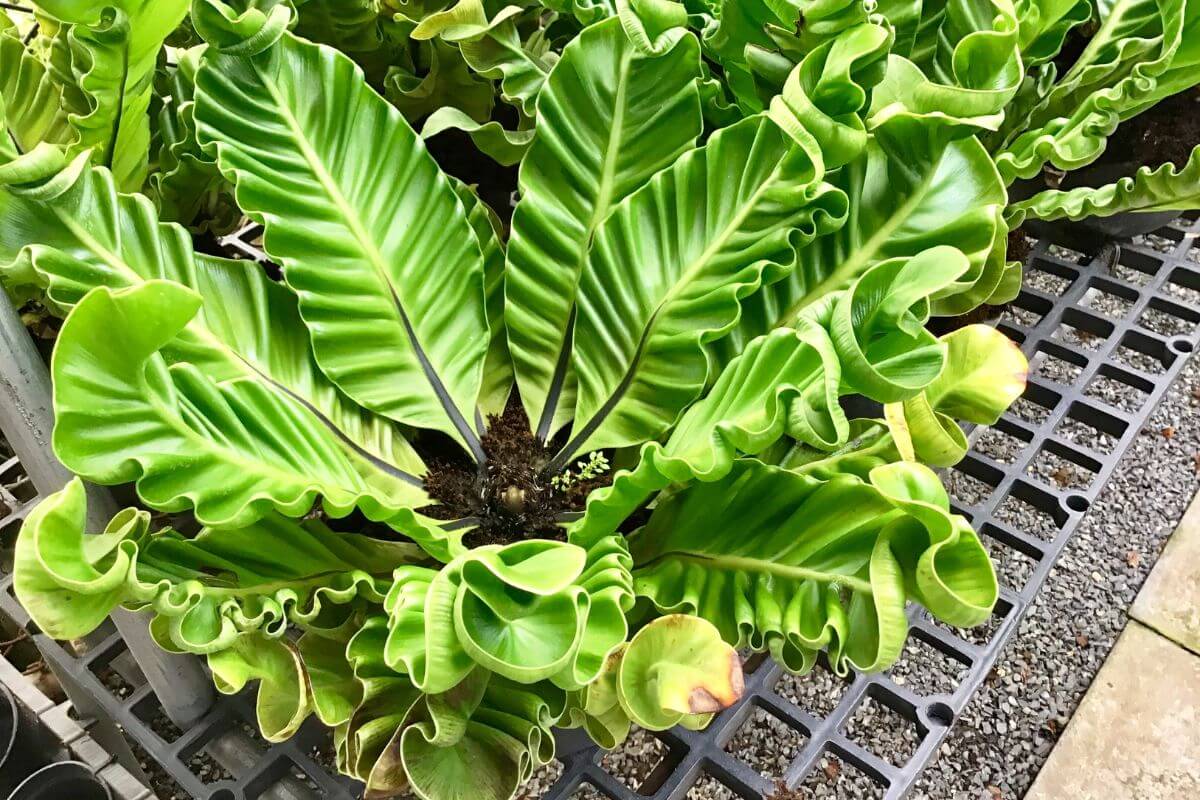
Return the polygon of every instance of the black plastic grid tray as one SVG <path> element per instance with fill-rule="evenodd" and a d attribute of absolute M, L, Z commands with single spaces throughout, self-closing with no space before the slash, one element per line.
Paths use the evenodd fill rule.
<path fill-rule="evenodd" d="M 961 667 L 956 687 L 926 693 L 891 674 L 856 675 L 841 685 L 822 662 L 816 675 L 796 680 L 834 684 L 841 694 L 829 707 L 814 709 L 788 699 L 782 683 L 791 680 L 770 660 L 750 659 L 744 701 L 719 715 L 705 732 L 676 730 L 635 736 L 633 747 L 643 751 L 650 745 L 662 754 L 656 766 L 640 775 L 622 775 L 612 766 L 617 760 L 592 745 L 577 731 L 560 732 L 558 758 L 542 778 L 552 784 L 543 797 L 678 800 L 695 795 L 697 781 L 716 781 L 729 791 L 720 794 L 754 799 L 774 792 L 780 779 L 791 787 L 853 779 L 856 795 L 897 800 L 905 795 L 944 740 L 951 724 L 985 679 L 1078 523 L 1200 339 L 1200 221 L 1181 219 L 1156 234 L 1118 245 L 1078 241 L 1068 229 L 1044 231 L 1029 256 L 1025 288 L 998 324 L 1031 357 L 1031 377 L 1023 399 L 989 430 L 1011 443 L 1003 462 L 980 451 L 978 430 L 971 454 L 946 477 L 953 491 L 964 481 L 977 489 L 958 492 L 955 509 L 969 518 L 1001 563 L 1015 555 L 1025 570 L 1002 570 L 1001 596 L 992 621 L 965 632 L 934 623 L 920 607 L 910 606 L 911 638 L 904 659 L 920 670 L 920 659 L 931 654 Z M 96 674 L 125 649 L 115 632 L 81 658 L 42 635 L 37 641 L 56 670 L 68 672 L 192 797 L 221 800 L 257 798 L 282 775 L 303 773 L 320 796 L 341 800 L 358 796 L 355 784 L 326 773 L 312 755 L 315 748 L 328 747 L 328 733 L 309 724 L 291 741 L 265 749 L 257 766 L 234 779 L 205 784 L 193 772 L 188 762 L 218 736 L 253 721 L 252 695 L 224 696 L 195 727 L 168 743 L 147 724 L 159 707 L 148 686 L 139 686 L 124 698 L 112 695 Z M 730 746 L 744 725 L 762 724 L 764 713 L 800 744 L 786 767 L 770 775 L 739 759 Z M 908 756 L 897 764 L 856 740 L 852 722 L 867 704 L 887 709 L 888 724 L 907 729 Z M 224 240 L 231 251 L 262 261 L 257 228 L 249 227 Z M 1015 500 L 1028 504 L 1043 524 L 1022 530 L 1003 509 Z M 27 622 L 5 579 L 0 604 L 8 615 Z M 30 506 L 26 502 L 0 521 L 0 534 L 12 532 Z M 19 467 L 11 459 L 0 468 L 5 485 L 21 486 Z M 1114 407 L 1095 394 L 1102 381 L 1118 388 Z M 1049 472 L 1043 461 L 1065 465 Z"/>

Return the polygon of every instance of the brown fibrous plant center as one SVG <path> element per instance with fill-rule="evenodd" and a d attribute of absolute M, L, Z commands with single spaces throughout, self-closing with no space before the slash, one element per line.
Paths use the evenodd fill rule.
<path fill-rule="evenodd" d="M 427 458 L 428 472 L 424 477 L 425 491 L 435 503 L 420 510 L 429 517 L 448 520 L 472 519 L 476 526 L 464 535 L 463 541 L 468 547 L 505 543 L 534 538 L 561 540 L 565 538 L 564 519 L 569 513 L 583 510 L 587 496 L 592 490 L 611 482 L 611 473 L 607 472 L 586 480 L 558 481 L 544 469 L 556 452 L 533 433 L 519 399 L 513 399 L 501 414 L 488 416 L 481 444 L 487 460 L 483 469 L 465 459 L 438 457 Z"/>

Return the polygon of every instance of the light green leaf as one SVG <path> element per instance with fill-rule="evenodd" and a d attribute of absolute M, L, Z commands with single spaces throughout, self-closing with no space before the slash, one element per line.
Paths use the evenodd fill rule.
<path fill-rule="evenodd" d="M 256 704 L 256 715 L 259 727 L 268 742 L 282 742 L 292 737 L 312 711 L 307 690 L 304 666 L 296 645 L 285 639 L 266 639 L 256 636 L 241 636 L 230 648 L 209 655 L 208 661 L 216 687 L 224 694 L 237 694 L 252 680 L 260 680 Z"/>
<path fill-rule="evenodd" d="M 699 715 L 709 715 L 734 705 L 740 698 L 745 688 L 741 660 L 737 652 L 724 641 L 716 627 L 706 619 L 682 614 L 673 614 L 654 620 L 637 632 L 625 649 L 621 659 L 617 680 L 618 698 L 622 709 L 637 725 L 650 730 L 664 730 Z"/>
<path fill-rule="evenodd" d="M 457 108 L 447 106 L 439 109 L 429 116 L 422 127 L 421 134 L 422 139 L 429 139 L 447 130 L 458 130 L 468 134 L 478 149 L 502 166 L 511 166 L 520 162 L 527 152 L 534 138 L 535 130 L 507 130 L 500 123 L 493 121 L 479 123 Z"/>
<path fill-rule="evenodd" d="M 911 259 L 895 259 L 876 265 L 852 287 L 808 308 L 793 329 L 781 328 L 752 341 L 728 364 L 707 396 L 689 409 L 663 446 L 652 442 L 643 447 L 635 468 L 618 472 L 610 486 L 596 491 L 589 499 L 585 517 L 572 528 L 571 541 L 587 542 L 616 531 L 621 522 L 654 494 L 672 483 L 717 481 L 727 475 L 739 454 L 757 455 L 779 440 L 784 431 L 822 453 L 840 448 L 850 433 L 837 399 L 843 394 L 861 393 L 885 403 L 907 399 L 930 383 L 943 369 L 945 347 L 923 328 L 929 314 L 928 295 L 953 282 L 968 266 L 961 252 L 940 246 Z"/>
<path fill-rule="evenodd" d="M 663 449 L 657 468 L 665 474 L 668 460 L 678 459 L 687 464 L 687 471 L 678 474 L 671 470 L 675 480 L 713 480 L 730 467 L 737 453 L 757 454 L 782 436 L 789 415 L 793 421 L 791 434 L 813 445 L 831 447 L 845 440 L 847 423 L 839 405 L 841 370 L 835 346 L 824 329 L 807 319 L 801 319 L 795 329 L 781 328 L 752 341 L 741 355 L 728 365 L 706 397 L 686 412 Z"/>
<path fill-rule="evenodd" d="M 196 120 L 201 142 L 215 154 L 221 170 L 236 183 L 239 206 L 265 226 L 264 249 L 283 268 L 286 282 L 298 295 L 300 311 L 310 331 L 317 360 L 330 379 L 361 405 L 400 422 L 446 431 L 470 447 L 478 459 L 483 454 L 469 422 L 479 390 L 488 340 L 483 283 L 483 259 L 460 200 L 423 145 L 394 108 L 367 87 L 355 65 L 339 53 L 283 34 L 266 48 L 235 55 L 210 46 L 197 79 Z M 265 44 L 261 35 L 252 40 L 256 48 Z"/>
<path fill-rule="evenodd" d="M 293 33 L 311 41 L 332 46 L 354 59 L 363 69 L 372 85 L 380 85 L 389 67 L 403 58 L 406 44 L 402 37 L 391 35 L 388 24 L 381 16 L 381 4 L 372 0 L 304 0 L 295 3 L 296 19 Z"/>
<path fill-rule="evenodd" d="M 506 324 L 522 400 L 535 431 L 546 439 L 570 418 L 574 402 L 574 379 L 569 372 L 576 289 L 591 242 L 602 222 L 622 200 L 693 145 L 703 126 L 697 83 L 700 73 L 699 49 L 694 38 L 680 29 L 673 45 L 661 53 L 643 52 L 630 41 L 617 18 L 588 28 L 566 47 L 539 99 L 535 138 L 519 172 L 521 199 L 514 213 L 506 267 Z"/>
<path fill-rule="evenodd" d="M 157 115 L 152 116 L 153 139 L 157 144 L 157 162 L 145 190 L 158 207 L 160 220 L 179 223 L 199 231 L 220 235 L 231 232 L 244 219 L 233 198 L 232 186 L 220 172 L 213 160 L 202 151 L 197 140 L 194 119 L 194 97 L 195 75 L 204 46 L 198 46 L 176 54 L 177 64 L 165 72 L 165 96 L 161 98 Z"/>
<path fill-rule="evenodd" d="M 601 672 L 595 680 L 582 688 L 568 695 L 567 717 L 564 727 L 583 727 L 591 738 L 603 748 L 611 750 L 626 739 L 631 727 L 631 720 L 620 704 L 617 685 L 620 664 L 627 646 L 623 643 L 609 655 Z"/>
<path fill-rule="evenodd" d="M 617 15 L 619 0 L 541 0 L 542 5 L 565 15 L 572 15 L 580 23 L 585 26 L 589 26 Z"/>
<path fill-rule="evenodd" d="M 840 53 L 829 54 L 831 41 L 844 38 L 848 31 L 864 27 L 872 17 L 874 5 L 858 0 L 723 0 L 716 20 L 705 26 L 704 42 L 707 53 L 722 64 L 724 79 L 744 112 L 753 113 L 763 110 L 772 104 L 797 64 L 807 61 L 830 59 L 835 64 L 843 59 Z M 846 102 L 851 98 L 828 95 L 817 102 Z M 884 27 L 871 24 L 885 34 L 890 43 L 891 33 Z M 806 70 L 814 76 L 822 71 L 818 68 Z"/>
<path fill-rule="evenodd" d="M 40 141 L 66 145 L 72 135 L 66 116 L 60 88 L 51 77 L 43 63 L 26 48 L 15 28 L 0 30 L 0 98 L 3 108 L 3 123 L 7 128 L 13 144 L 23 153 L 32 150 Z M 8 21 L 7 16 L 0 16 L 0 21 Z"/>
<path fill-rule="evenodd" d="M 347 722 L 364 698 L 363 687 L 355 677 L 347 655 L 348 643 L 340 639 L 307 632 L 295 642 L 306 672 L 311 704 L 321 722 L 331 727 Z"/>
<path fill-rule="evenodd" d="M 503 231 L 502 224 L 496 214 L 474 190 L 456 179 L 453 185 L 468 212 L 468 220 L 480 246 L 484 259 L 486 310 L 490 332 L 490 338 L 478 404 L 479 413 L 486 415 L 501 414 L 505 409 L 515 381 L 504 323 L 505 246 L 502 240 Z"/>
<path fill-rule="evenodd" d="M 491 113 L 494 102 L 493 88 L 490 81 L 477 77 L 468 67 L 457 47 L 440 40 L 419 43 L 415 66 L 417 72 L 411 71 L 405 66 L 397 65 L 389 69 L 385 83 L 385 96 L 412 124 L 441 109 L 455 109 L 477 123 L 484 123 Z"/>
<path fill-rule="evenodd" d="M 882 26 L 864 23 L 840 32 L 838 36 L 813 49 L 787 77 L 779 94 L 772 99 L 769 111 L 770 117 L 811 153 L 810 157 L 832 170 L 858 158 L 867 144 L 868 136 L 863 116 L 868 107 L 872 88 L 882 79 L 887 62 L 887 48 L 891 38 L 890 30 Z"/>
<path fill-rule="evenodd" d="M 573 439 L 562 453 L 635 444 L 658 437 L 675 422 L 684 408 L 698 397 L 709 378 L 709 360 L 704 345 L 728 333 L 738 322 L 740 300 L 786 274 L 799 248 L 844 219 L 846 196 L 821 182 L 820 166 L 770 119 L 760 115 L 715 133 L 705 146 L 687 154 L 620 205 L 598 230 L 580 282 L 573 366 L 579 382 Z M 725 167 L 730 164 L 746 165 L 734 174 Z"/>
<path fill-rule="evenodd" d="M 305 514 L 320 494 L 329 513 L 342 517 L 356 506 L 376 520 L 406 515 L 409 535 L 422 537 L 411 513 L 402 510 L 415 499 L 412 485 L 378 465 L 365 472 L 363 459 L 304 405 L 262 376 L 217 378 L 214 373 L 186 360 L 170 364 L 158 351 L 175 341 L 201 307 L 200 295 L 176 283 L 154 280 L 120 291 L 97 287 L 76 305 L 60 334 L 52 367 L 57 422 L 53 437 L 56 455 L 76 473 L 103 484 L 136 482 L 139 495 L 147 505 L 171 512 L 191 508 L 204 524 L 238 527 L 252 523 L 274 508 L 293 517 Z"/>
<path fill-rule="evenodd" d="M 1048 61 L 1059 53 L 1067 36 L 1072 29 L 1088 21 L 1092 15 L 1092 3 L 1088 0 L 1017 0 L 1014 4 L 1019 25 L 1021 53 L 1028 67 Z"/>
<path fill-rule="evenodd" d="M 1050 221 L 1064 219 L 1076 220 L 1125 213 L 1149 213 L 1174 210 L 1183 211 L 1200 207 L 1200 144 L 1192 152 L 1186 164 L 1178 169 L 1172 164 L 1164 164 L 1154 169 L 1143 165 L 1136 173 L 1100 187 L 1081 187 L 1065 191 L 1055 190 L 1041 191 L 1029 199 L 1010 205 L 1007 214 L 1010 227 L 1017 228 L 1025 219 L 1032 218 Z"/>
<path fill-rule="evenodd" d="M 38 4 L 42 11 L 66 24 L 59 33 L 60 56 L 69 64 L 69 73 L 77 101 L 68 119 L 77 134 L 73 146 L 79 150 L 95 148 L 99 162 L 111 167 L 121 189 L 131 192 L 141 188 L 147 173 L 147 160 L 150 138 L 148 110 L 153 93 L 154 69 L 166 38 L 187 15 L 188 0 L 117 0 L 109 4 L 79 0 L 56 0 Z"/>
<path fill-rule="evenodd" d="M 971 269 L 936 294 L 935 314 L 962 313 L 992 298 L 1004 277 L 1004 258 L 995 251 L 997 237 L 1008 233 L 1002 217 L 1007 195 L 991 160 L 977 140 L 969 138 L 946 144 L 923 142 L 919 123 L 913 118 L 898 117 L 877 129 L 863 156 L 841 169 L 832 182 L 852 199 L 853 214 L 841 229 L 803 249 L 795 273 L 771 289 L 777 296 L 777 308 L 788 308 L 785 320 L 832 292 L 847 286 L 873 265 L 890 258 L 916 255 L 930 247 L 951 245 L 967 256 Z"/>
<path fill-rule="evenodd" d="M 517 107 L 528 117 L 535 115 L 537 99 L 555 62 L 555 54 L 537 43 L 533 37 L 523 42 L 518 26 L 520 9 L 509 5 L 488 20 L 481 0 L 461 0 L 439 20 L 434 17 L 427 19 L 412 34 L 418 39 L 436 35 L 457 44 L 463 59 L 479 75 L 499 82 L 501 96 L 506 102 Z"/>
<path fill-rule="evenodd" d="M 402 739 L 402 753 L 405 769 L 415 790 L 424 796 L 461 800 L 508 800 L 536 769 L 552 760 L 554 749 L 551 726 L 563 713 L 565 698 L 561 691 L 542 685 L 530 687 L 514 684 L 494 676 L 488 683 L 485 693 L 465 724 L 462 737 L 449 746 L 439 746 L 432 741 L 430 723 L 419 723 L 406 730 Z"/>
<path fill-rule="evenodd" d="M 941 110 L 954 116 L 978 118 L 999 113 L 1018 90 L 1023 74 L 1020 45 L 1022 32 L 1012 0 L 948 0 L 922 4 L 922 18 L 911 55 L 900 51 L 899 56 L 907 55 L 923 72 L 931 85 L 920 86 L 920 91 L 938 94 L 943 104 Z"/>
<path fill-rule="evenodd" d="M 722 641 L 720 632 L 708 620 L 682 614 L 671 614 L 654 620 L 631 639 L 620 661 L 617 690 L 620 705 L 633 721 L 650 730 L 666 730 L 690 717 L 713 714 L 738 702 L 744 690 L 742 660 L 731 646 Z"/>
<path fill-rule="evenodd" d="M 632 539 L 636 590 L 663 611 L 696 614 L 712 622 L 732 647 L 767 651 L 791 671 L 810 670 L 820 649 L 827 649 L 837 672 L 886 670 L 900 654 L 907 633 L 906 602 L 911 596 L 954 625 L 974 625 L 987 618 L 998 594 L 989 558 L 966 520 L 949 515 L 948 500 L 935 474 L 916 464 L 897 464 L 873 470 L 870 483 L 845 474 L 823 481 L 752 461 L 743 461 L 722 482 L 679 492 L 658 505 L 649 523 Z"/>
<path fill-rule="evenodd" d="M 0 275 L 9 287 L 32 286 L 45 292 L 46 304 L 64 314 L 94 288 L 135 288 L 160 279 L 173 282 L 172 297 L 190 296 L 183 304 L 194 308 L 196 295 L 207 302 L 195 313 L 175 317 L 176 332 L 159 331 L 162 362 L 232 393 L 254 392 L 281 409 L 280 418 L 269 427 L 296 451 L 283 460 L 328 457 L 311 475 L 344 475 L 349 482 L 323 495 L 334 504 L 359 501 L 374 518 L 391 517 L 397 508 L 421 506 L 425 498 L 415 477 L 425 471 L 422 463 L 393 425 L 348 401 L 318 370 L 293 295 L 268 279 L 255 264 L 193 255 L 187 233 L 177 226 L 158 223 L 153 206 L 142 196 L 117 194 L 109 171 L 89 168 L 81 158 L 45 185 L 0 191 Z M 92 479 L 129 473 L 130 427 L 117 425 L 97 407 L 81 409 L 97 426 L 79 441 L 67 444 L 77 469 L 89 468 Z M 263 497 L 233 495 L 232 485 L 221 479 L 209 485 L 179 486 L 180 496 L 145 498 L 148 502 L 187 503 L 185 494 L 210 497 L 230 515 L 246 522 L 265 509 Z M 94 320 L 105 335 L 137 337 L 146 333 L 124 329 L 142 324 L 135 318 L 127 322 Z M 111 362 L 123 374 L 139 373 L 129 354 Z M 200 512 L 204 522 L 224 522 L 215 505 Z M 199 427 L 192 432 L 216 444 L 226 436 Z M 68 337 L 67 350 L 103 343 L 86 341 L 91 332 L 76 344 Z M 56 361 L 60 372 L 73 369 L 69 354 Z M 125 299 L 116 305 L 126 307 L 150 301 L 147 295 L 140 301 Z M 245 422 L 257 412 L 244 408 L 235 413 Z M 107 436 L 126 443 L 105 449 Z M 282 420 L 294 420 L 295 430 L 282 430 Z M 151 442 L 138 442 L 144 453 L 154 449 Z M 165 453 L 163 469 L 177 457 Z M 256 456 L 261 469 L 275 469 Z M 111 388 L 133 393 L 131 385 Z M 103 393 L 106 387 L 96 385 L 88 390 Z"/>
<path fill-rule="evenodd" d="M 941 374 L 918 395 L 902 402 L 885 406 L 886 421 L 899 453 L 907 460 L 917 460 L 935 467 L 948 467 L 957 463 L 966 455 L 968 443 L 956 419 L 983 425 L 994 424 L 1007 407 L 1020 397 L 1025 388 L 1028 364 L 1024 355 L 1016 345 L 996 329 L 982 325 L 970 325 L 946 335 L 940 340 L 947 346 L 946 365 Z"/>
<path fill-rule="evenodd" d="M 339 768 L 365 782 L 368 794 L 388 796 L 410 788 L 420 796 L 472 800 L 508 800 L 535 769 L 550 761 L 555 753 L 551 728 L 565 712 L 565 693 L 543 682 L 532 686 L 519 685 L 496 675 L 476 674 L 455 690 L 439 695 L 421 695 L 404 676 L 391 671 L 383 662 L 384 620 L 372 617 L 350 643 L 348 652 L 356 675 L 364 687 L 364 699 L 337 736 Z"/>
<path fill-rule="evenodd" d="M 940 340 L 947 346 L 946 367 L 923 391 L 931 406 L 955 418 L 982 425 L 993 425 L 1002 414 L 1024 391 L 1028 369 L 1027 360 L 1019 348 L 1003 334 L 990 326 L 970 325 L 946 335 Z"/>
<path fill-rule="evenodd" d="M 14 582 L 15 592 L 41 629 L 55 638 L 74 639 L 92 632 L 118 604 L 154 612 L 156 629 L 176 650 L 204 654 L 225 650 L 249 633 L 273 640 L 286 635 L 289 624 L 321 630 L 323 622 L 359 599 L 382 602 L 392 570 L 421 556 L 413 545 L 377 541 L 360 535 L 333 532 L 314 520 L 303 524 L 272 514 L 245 528 L 205 529 L 192 539 L 169 529 L 149 532 L 149 513 L 129 508 L 119 513 L 102 534 L 86 535 L 86 498 L 82 482 L 76 479 L 38 505 L 27 519 L 18 538 Z"/>
<path fill-rule="evenodd" d="M 1099 5 L 1100 26 L 1070 70 L 1035 99 L 1023 100 L 1022 113 L 1009 115 L 995 149 L 998 168 L 1006 181 L 1035 176 L 1047 162 L 1062 170 L 1073 170 L 1092 162 L 1103 152 L 1107 137 L 1119 124 L 1165 97 L 1200 83 L 1200 4 L 1178 0 L 1117 0 Z"/>
<path fill-rule="evenodd" d="M 384 658 L 390 667 L 407 675 L 425 692 L 436 694 L 455 687 L 479 666 L 525 685 L 546 679 L 568 688 L 578 688 L 596 677 L 609 653 L 626 638 L 625 614 L 631 601 L 628 555 L 619 536 L 599 540 L 588 547 L 538 540 L 477 548 L 466 553 L 438 571 L 417 567 L 400 568 L 385 603 L 390 625 Z"/>

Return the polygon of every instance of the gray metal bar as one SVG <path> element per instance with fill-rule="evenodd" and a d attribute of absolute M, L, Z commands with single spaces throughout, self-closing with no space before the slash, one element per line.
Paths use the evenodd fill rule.
<path fill-rule="evenodd" d="M 53 414 L 50 375 L 12 303 L 5 295 L 0 301 L 0 427 L 39 494 L 45 496 L 61 489 L 73 476 L 55 457 L 51 449 Z M 193 656 L 168 653 L 157 646 L 150 637 L 147 617 L 119 608 L 111 615 L 114 622 L 173 723 L 184 730 L 198 720 L 214 703 L 215 691 L 199 660 Z M 93 531 L 103 530 L 118 508 L 110 493 L 102 487 L 88 485 L 88 528 Z M 72 700 L 83 713 L 88 713 L 89 700 L 72 696 Z"/>

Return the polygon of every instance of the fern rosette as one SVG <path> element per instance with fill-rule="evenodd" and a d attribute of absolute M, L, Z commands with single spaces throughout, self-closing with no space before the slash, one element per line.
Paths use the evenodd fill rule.
<path fill-rule="evenodd" d="M 117 606 L 145 610 L 164 648 L 203 655 L 224 693 L 258 682 L 258 720 L 268 740 L 285 740 L 312 716 L 333 730 L 338 767 L 377 798 L 413 793 L 427 800 L 507 800 L 554 755 L 555 727 L 581 727 L 603 747 L 616 747 L 634 728 L 702 727 L 743 694 L 742 653 L 761 650 L 801 674 L 824 652 L 838 672 L 886 670 L 903 650 L 910 602 L 952 626 L 978 625 L 991 614 L 999 589 L 986 549 L 933 473 L 966 455 L 964 424 L 991 425 L 1025 388 L 1026 359 L 997 329 L 967 324 L 938 337 L 932 320 L 1013 299 L 1021 282 L 1007 234 L 1026 219 L 1188 208 L 1198 198 L 1194 156 L 1101 187 L 1045 190 L 1013 203 L 1008 186 L 1051 165 L 1066 170 L 1098 158 L 1111 127 L 1194 82 L 1196 2 L 1126 0 L 1106 5 L 970 0 L 918 3 L 602 0 L 551 2 L 288 0 L 87 3 L 45 1 L 37 31 L 0 16 L 0 280 L 34 314 L 64 316 L 52 359 L 56 455 L 78 478 L 32 511 L 17 541 L 15 592 L 44 632 L 64 639 L 87 635 Z M 84 482 L 122 486 L 137 501 L 101 531 L 88 531 Z M 267 258 L 236 260 L 214 235 L 248 226 Z M 1100 23 L 1076 64 L 1059 75 L 1054 57 L 1091 17 Z M 879 414 L 853 419 L 847 396 L 875 401 Z"/>

